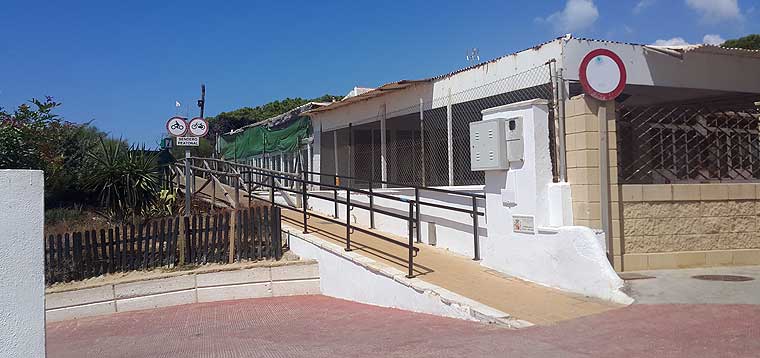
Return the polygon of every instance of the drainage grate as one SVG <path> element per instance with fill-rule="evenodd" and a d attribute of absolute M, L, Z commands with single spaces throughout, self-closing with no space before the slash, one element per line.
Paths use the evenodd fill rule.
<path fill-rule="evenodd" d="M 755 280 L 754 278 L 746 276 L 732 275 L 698 275 L 696 276 L 692 276 L 692 278 L 701 280 L 712 281 L 738 282 L 749 281 Z"/>

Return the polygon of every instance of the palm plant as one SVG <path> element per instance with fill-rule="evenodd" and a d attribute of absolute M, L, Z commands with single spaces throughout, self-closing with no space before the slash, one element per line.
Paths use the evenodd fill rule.
<path fill-rule="evenodd" d="M 99 144 L 96 149 L 88 153 L 93 162 L 93 166 L 88 176 L 87 183 L 88 188 L 98 193 L 100 204 L 106 211 L 106 215 L 113 220 L 121 221 L 131 216 L 134 220 L 137 215 L 142 215 L 155 202 L 159 188 L 157 153 L 148 151 L 143 147 L 128 147 L 122 141 L 110 140 L 101 138 Z"/>

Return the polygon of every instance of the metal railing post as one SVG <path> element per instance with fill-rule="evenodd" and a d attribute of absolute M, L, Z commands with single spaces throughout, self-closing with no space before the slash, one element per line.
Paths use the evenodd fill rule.
<path fill-rule="evenodd" d="M 372 180 L 368 180 L 369 186 L 369 206 L 370 224 L 370 228 L 373 229 L 375 228 L 374 211 L 374 202 L 373 185 Z"/>
<path fill-rule="evenodd" d="M 415 216 L 416 236 L 416 240 L 417 244 L 422 242 L 421 233 L 420 208 L 420 202 L 419 189 L 420 188 L 416 187 L 414 188 L 415 194 Z"/>
<path fill-rule="evenodd" d="M 413 230 L 414 212 L 414 203 L 410 201 L 409 203 L 408 222 L 408 274 L 405 276 L 408 278 L 414 278 L 413 271 L 413 256 L 414 252 L 413 248 L 414 242 L 413 234 L 414 228 Z"/>
<path fill-rule="evenodd" d="M 351 227 L 351 223 L 350 219 L 351 219 L 350 213 L 351 209 L 350 202 L 350 188 L 346 188 L 346 247 L 345 251 L 351 251 L 350 243 Z M 337 216 L 337 211 L 336 214 Z"/>
<path fill-rule="evenodd" d="M 334 196 L 334 218 L 336 218 L 336 220 L 339 216 L 338 210 L 338 195 L 337 188 L 333 188 Z"/>
<path fill-rule="evenodd" d="M 302 201 L 303 223 L 303 232 L 304 234 L 308 233 L 307 210 L 308 202 L 306 181 L 307 175 L 305 171 L 304 170 L 302 174 L 303 180 L 301 184 L 302 196 Z"/>
<path fill-rule="evenodd" d="M 237 177 L 235 177 L 234 183 L 235 183 L 234 187 L 235 193 L 235 204 L 233 209 L 237 209 L 239 206 L 240 202 L 239 197 L 240 199 L 240 185 L 239 181 Z"/>
<path fill-rule="evenodd" d="M 274 207 L 275 203 L 274 184 L 275 184 L 274 175 L 272 174 L 270 174 L 270 198 L 271 206 Z"/>
<path fill-rule="evenodd" d="M 480 257 L 479 232 L 478 234 L 479 229 L 478 216 L 477 197 L 473 196 L 472 199 L 472 213 L 471 213 L 473 220 L 473 229 L 474 251 L 474 260 L 479 261 Z"/>

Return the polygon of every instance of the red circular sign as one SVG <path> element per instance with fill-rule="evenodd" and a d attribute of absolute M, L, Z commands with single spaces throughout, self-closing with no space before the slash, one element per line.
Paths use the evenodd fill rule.
<path fill-rule="evenodd" d="M 612 100 L 619 96 L 625 88 L 627 77 L 625 66 L 622 60 L 618 55 L 611 51 L 606 49 L 595 49 L 587 54 L 583 59 L 580 66 L 579 73 L 580 81 L 586 93 L 595 98 L 604 101 Z"/>
<path fill-rule="evenodd" d="M 166 126 L 167 132 L 173 136 L 178 137 L 184 136 L 188 130 L 188 125 L 186 121 L 183 117 L 176 116 L 171 118 L 166 122 Z"/>
<path fill-rule="evenodd" d="M 192 135 L 198 137 L 202 137 L 206 135 L 209 131 L 208 124 L 202 117 L 197 117 L 192 119 L 189 123 L 189 130 Z"/>

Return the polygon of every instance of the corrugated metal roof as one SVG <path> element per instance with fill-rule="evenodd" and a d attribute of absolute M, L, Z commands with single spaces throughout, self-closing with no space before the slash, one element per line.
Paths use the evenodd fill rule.
<path fill-rule="evenodd" d="M 671 46 L 660 46 L 648 45 L 644 47 L 662 52 L 681 58 L 683 58 L 684 54 L 691 53 L 701 53 L 735 56 L 756 58 L 760 58 L 760 51 L 737 48 L 725 48 L 720 46 L 703 44 L 697 45 Z"/>
<path fill-rule="evenodd" d="M 429 82 L 445 78 L 463 72 L 490 64 L 507 57 L 515 55 L 528 50 L 537 50 L 550 43 L 561 40 L 566 37 L 559 37 L 548 41 L 544 42 L 533 47 L 508 54 L 493 59 L 437 76 L 416 80 L 403 80 L 396 82 L 387 83 L 375 89 L 363 93 L 359 95 L 347 98 L 341 101 L 335 102 L 325 107 L 319 108 L 307 112 L 304 114 L 319 113 L 324 112 L 343 107 L 350 104 L 380 96 L 392 91 L 406 88 L 416 83 Z"/>
<path fill-rule="evenodd" d="M 441 79 L 493 63 L 507 57 L 516 55 L 529 50 L 537 50 L 546 45 L 558 41 L 565 41 L 574 40 L 616 44 L 636 46 L 641 46 L 672 55 L 682 57 L 684 53 L 692 52 L 744 56 L 760 58 L 760 51 L 731 48 L 724 48 L 719 46 L 709 45 L 673 46 L 663 46 L 645 45 L 634 43 L 605 40 L 586 38 L 576 38 L 569 34 L 539 44 L 530 48 L 522 50 L 498 57 L 493 59 L 444 74 L 424 79 L 416 80 L 404 80 L 388 83 L 373 90 L 368 91 L 357 96 L 347 98 L 341 101 L 335 102 L 323 107 L 311 110 L 304 113 L 306 115 L 313 113 L 319 113 L 328 111 L 358 102 L 383 95 L 388 92 L 405 88 L 417 83 L 425 82 L 429 82 Z"/>
<path fill-rule="evenodd" d="M 313 113 L 318 113 L 338 108 L 358 102 L 366 100 L 383 95 L 389 92 L 406 88 L 411 86 L 417 83 L 430 81 L 430 79 L 425 79 L 423 80 L 402 80 L 385 84 L 377 88 L 360 94 L 355 96 L 346 98 L 340 101 L 332 103 L 324 107 L 313 109 L 304 113 L 307 115 Z"/>

